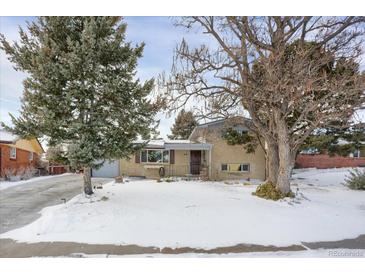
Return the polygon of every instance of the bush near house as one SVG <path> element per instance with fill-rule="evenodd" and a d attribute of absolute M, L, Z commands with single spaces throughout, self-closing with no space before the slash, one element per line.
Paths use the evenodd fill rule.
<path fill-rule="evenodd" d="M 29 167 L 13 168 L 9 168 L 5 169 L 4 173 L 5 175 L 5 179 L 12 181 L 27 180 L 37 175 L 38 171 L 38 169 L 37 169 L 32 166 L 27 166 Z"/>
<path fill-rule="evenodd" d="M 294 198 L 294 193 L 290 191 L 289 193 L 285 195 L 278 190 L 277 190 L 275 185 L 274 184 L 270 182 L 265 182 L 267 183 L 262 184 L 257 187 L 256 191 L 251 194 L 265 199 L 275 200 L 274 201 L 282 199 L 286 197 L 289 197 Z"/>

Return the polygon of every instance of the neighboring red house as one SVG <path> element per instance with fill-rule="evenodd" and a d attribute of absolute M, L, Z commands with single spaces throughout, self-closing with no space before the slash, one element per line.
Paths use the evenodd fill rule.
<path fill-rule="evenodd" d="M 17 171 L 29 167 L 37 167 L 39 160 L 40 156 L 44 151 L 39 141 L 35 138 L 27 140 L 26 139 L 22 139 L 15 135 L 4 130 L 0 129 L 0 177 L 5 177 L 7 170 Z"/>
<path fill-rule="evenodd" d="M 322 169 L 325 168 L 330 168 L 353 167 L 365 167 L 365 143 L 360 148 L 352 153 L 347 157 L 337 156 L 339 155 L 331 156 L 327 154 L 321 154 L 311 153 L 307 152 L 307 153 L 303 152 L 297 155 L 296 162 L 296 167 L 301 168 L 311 168 L 313 167 Z M 346 144 L 346 142 L 342 141 L 343 144 Z"/>

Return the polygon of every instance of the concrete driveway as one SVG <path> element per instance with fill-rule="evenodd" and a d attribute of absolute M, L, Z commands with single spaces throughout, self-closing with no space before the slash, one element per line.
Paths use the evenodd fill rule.
<path fill-rule="evenodd" d="M 32 222 L 40 217 L 39 211 L 45 207 L 58 204 L 63 203 L 62 199 L 68 200 L 81 193 L 82 193 L 82 175 L 70 175 L 56 176 L 52 178 L 46 178 L 39 181 L 32 182 L 16 186 L 2 190 L 0 190 L 0 234 L 16 228 L 18 228 Z M 103 184 L 113 180 L 109 178 L 92 178 L 93 185 Z"/>

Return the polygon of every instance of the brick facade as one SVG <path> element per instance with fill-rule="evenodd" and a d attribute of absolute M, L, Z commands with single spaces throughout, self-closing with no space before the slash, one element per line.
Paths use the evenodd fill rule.
<path fill-rule="evenodd" d="M 355 158 L 351 157 L 347 157 L 335 156 L 331 157 L 326 154 L 315 155 L 299 154 L 296 159 L 296 166 L 299 168 L 307 168 L 314 167 L 322 169 L 327 168 L 353 167 L 365 166 L 365 157 Z"/>
<path fill-rule="evenodd" d="M 29 153 L 31 152 L 21 149 L 17 148 L 16 155 L 16 159 L 11 159 L 10 156 L 10 146 L 9 146 L 5 144 L 0 144 L 1 153 L 0 160 L 0 165 L 1 169 L 0 172 L 0 176 L 3 177 L 5 176 L 5 170 L 10 168 L 11 169 L 20 169 L 25 168 L 30 166 L 37 167 L 39 160 L 39 155 L 35 153 L 33 153 L 33 161 L 29 160 Z"/>

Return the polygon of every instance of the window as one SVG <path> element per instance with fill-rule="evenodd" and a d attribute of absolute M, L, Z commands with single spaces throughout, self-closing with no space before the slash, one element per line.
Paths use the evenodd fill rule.
<path fill-rule="evenodd" d="M 33 152 L 29 152 L 29 161 L 33 161 L 34 156 Z"/>
<path fill-rule="evenodd" d="M 148 153 L 148 162 L 154 162 L 152 163 L 158 162 L 162 162 L 162 151 L 160 150 L 149 150 L 147 151 Z"/>
<path fill-rule="evenodd" d="M 142 152 L 141 150 L 141 162 L 147 162 L 147 150 L 143 150 Z"/>
<path fill-rule="evenodd" d="M 169 150 L 151 150 L 147 149 L 149 150 L 142 150 L 141 153 L 141 162 L 144 163 L 169 163 Z"/>
<path fill-rule="evenodd" d="M 237 172 L 249 172 L 250 170 L 250 165 L 248 164 L 233 163 L 229 164 L 223 164 L 221 165 L 221 169 L 222 171 Z"/>
<path fill-rule="evenodd" d="M 169 151 L 168 150 L 164 150 L 163 153 L 163 162 L 165 163 L 169 163 Z"/>
<path fill-rule="evenodd" d="M 16 159 L 16 148 L 15 147 L 11 147 L 10 150 L 10 159 Z"/>
<path fill-rule="evenodd" d="M 248 164 L 241 164 L 241 170 L 239 171 L 245 172 L 249 172 L 250 170 L 250 165 Z"/>
<path fill-rule="evenodd" d="M 354 151 L 353 156 L 353 157 L 358 158 L 360 157 L 360 150 L 358 149 Z"/>

